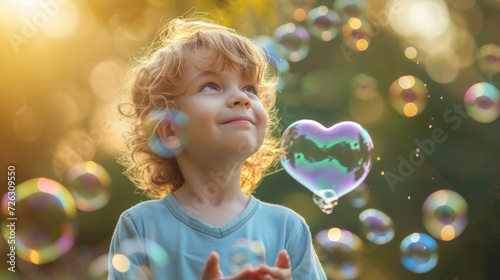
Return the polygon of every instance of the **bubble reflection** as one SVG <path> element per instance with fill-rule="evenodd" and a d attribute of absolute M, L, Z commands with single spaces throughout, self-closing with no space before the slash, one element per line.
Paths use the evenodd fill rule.
<path fill-rule="evenodd" d="M 308 28 L 312 35 L 321 40 L 326 41 L 330 41 L 338 35 L 338 27 L 340 24 L 340 16 L 334 11 L 329 9 L 325 6 L 321 6 L 310 10 L 307 16 Z"/>
<path fill-rule="evenodd" d="M 428 91 L 423 82 L 419 79 L 411 75 L 407 75 L 399 78 L 392 83 L 389 89 L 390 97 L 390 103 L 393 108 L 399 113 L 404 116 L 409 117 L 413 117 L 419 114 L 426 108 Z"/>
<path fill-rule="evenodd" d="M 299 26 L 292 23 L 288 23 L 278 27 L 274 32 L 274 36 L 280 44 L 284 45 L 284 51 L 280 54 L 287 59 L 292 62 L 296 62 L 306 58 L 309 52 L 309 45 L 310 37 L 309 33 L 305 27 Z"/>
<path fill-rule="evenodd" d="M 147 118 L 146 124 L 147 134 L 149 137 L 148 142 L 151 149 L 154 153 L 163 158 L 169 158 L 174 157 L 182 152 L 183 146 L 179 138 L 177 141 L 167 143 L 163 143 L 158 134 L 157 129 L 158 125 L 163 122 L 168 122 L 172 125 L 183 127 L 187 125 L 188 121 L 187 115 L 180 111 L 172 109 L 158 108 L 150 113 Z"/>

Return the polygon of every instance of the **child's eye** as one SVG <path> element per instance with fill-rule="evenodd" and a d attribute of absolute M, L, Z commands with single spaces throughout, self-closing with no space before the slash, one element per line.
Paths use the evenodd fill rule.
<path fill-rule="evenodd" d="M 218 90 L 217 86 L 213 84 L 206 84 L 208 85 L 204 85 L 201 89 L 200 91 L 214 91 Z"/>
<path fill-rule="evenodd" d="M 249 93 L 251 94 L 258 95 L 258 89 L 256 87 L 252 86 L 248 87 L 247 86 L 244 90 L 244 91 Z"/>

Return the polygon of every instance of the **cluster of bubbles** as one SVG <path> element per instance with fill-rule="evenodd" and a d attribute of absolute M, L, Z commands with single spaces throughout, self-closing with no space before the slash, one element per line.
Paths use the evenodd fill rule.
<path fill-rule="evenodd" d="M 442 189 L 429 195 L 422 205 L 422 213 L 423 225 L 429 234 L 415 232 L 405 237 L 400 244 L 400 257 L 402 265 L 408 270 L 418 274 L 425 273 L 433 269 L 438 264 L 438 244 L 434 238 L 444 241 L 450 241 L 456 238 L 465 230 L 467 223 L 467 203 L 461 195 L 451 190 Z M 353 279 L 359 276 L 362 270 L 361 252 L 363 251 L 363 245 L 359 237 L 346 230 L 337 228 L 333 228 L 319 231 L 313 241 L 316 251 L 328 278 L 337 279 Z M 367 241 L 377 245 L 383 245 L 393 241 L 395 234 L 395 225 L 392 219 L 385 213 L 377 209 L 371 208 L 362 211 L 359 215 L 362 234 Z M 362 183 L 359 187 L 349 194 L 352 206 L 358 208 L 366 206 L 369 196 L 366 184 Z"/>
<path fill-rule="evenodd" d="M 72 248 L 77 234 L 75 219 L 77 214 L 77 210 L 86 211 L 94 211 L 100 209 L 108 203 L 110 197 L 109 188 L 112 182 L 108 173 L 100 164 L 93 161 L 87 161 L 78 164 L 67 170 L 64 177 L 64 185 L 54 180 L 42 177 L 34 178 L 24 181 L 16 186 L 15 215 L 23 218 L 16 221 L 16 253 L 22 259 L 35 264 L 43 264 L 51 262 L 59 258 Z M 2 211 L 5 217 L 11 217 L 9 200 L 6 192 L 2 199 Z M 10 231 L 5 220 L 2 225 L 2 234 L 5 240 L 9 241 Z"/>
<path fill-rule="evenodd" d="M 230 245 L 229 251 L 230 261 L 230 269 L 231 273 L 235 275 L 242 271 L 245 265 L 249 264 L 253 267 L 257 267 L 260 265 L 265 263 L 265 248 L 263 242 L 259 240 L 251 240 L 242 237 L 237 239 L 234 243 Z"/>
<path fill-rule="evenodd" d="M 357 51 L 363 51 L 367 49 L 373 33 L 373 28 L 366 19 L 366 0 L 341 0 L 335 2 L 332 8 L 323 5 L 312 9 L 307 12 L 302 9 L 295 10 L 293 18 L 299 22 L 304 22 L 305 27 L 291 22 L 276 28 L 272 37 L 275 41 L 268 45 L 264 44 L 267 48 L 272 47 L 275 49 L 270 52 L 275 52 L 280 56 L 291 62 L 297 62 L 306 58 L 309 53 L 309 42 L 312 36 L 319 40 L 326 41 L 330 41 L 338 36 L 339 32 L 345 44 Z"/>
<path fill-rule="evenodd" d="M 411 75 L 407 75 L 399 78 L 392 83 L 389 89 L 390 97 L 389 101 L 394 110 L 400 114 L 407 117 L 413 117 L 421 113 L 426 107 L 427 103 L 428 91 L 425 84 L 420 79 Z"/>

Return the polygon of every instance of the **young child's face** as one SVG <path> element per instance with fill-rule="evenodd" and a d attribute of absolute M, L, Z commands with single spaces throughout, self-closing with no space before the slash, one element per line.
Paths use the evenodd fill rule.
<path fill-rule="evenodd" d="M 259 98 L 259 87 L 257 81 L 250 81 L 242 77 L 242 70 L 229 68 L 223 71 L 211 68 L 210 50 L 206 49 L 201 49 L 198 56 L 187 57 L 183 62 L 183 78 L 187 85 L 187 89 L 179 103 L 180 108 L 188 117 L 188 125 L 181 130 L 180 136 L 187 141 L 186 152 L 196 156 L 234 157 L 238 159 L 245 159 L 257 151 L 263 143 L 265 137 L 267 124 L 267 114 Z"/>

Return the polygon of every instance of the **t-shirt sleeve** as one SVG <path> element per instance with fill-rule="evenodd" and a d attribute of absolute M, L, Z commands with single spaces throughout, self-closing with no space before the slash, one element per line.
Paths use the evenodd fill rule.
<path fill-rule="evenodd" d="M 312 240 L 310 231 L 307 225 L 303 219 L 301 219 L 297 231 L 296 229 L 297 235 L 292 245 L 288 251 L 292 268 L 292 279 L 297 280 L 306 279 L 317 280 L 327 280 L 324 272 L 312 245 Z"/>
<path fill-rule="evenodd" d="M 108 263 L 110 280 L 119 279 L 129 280 L 136 279 L 148 279 L 147 275 L 149 274 L 147 271 L 149 267 L 144 248 L 143 239 L 141 238 L 136 225 L 132 217 L 128 212 L 124 212 L 120 217 L 112 238 L 110 247 Z"/>

